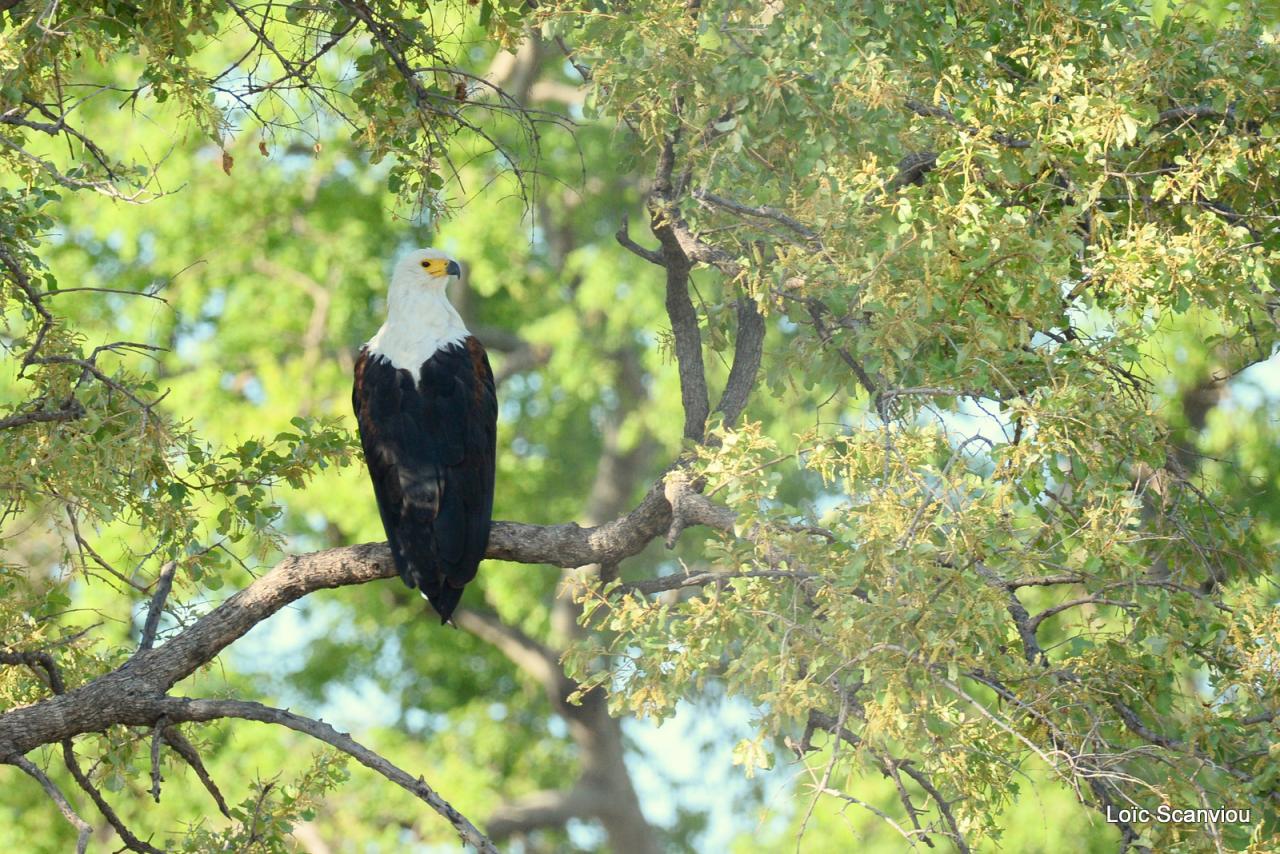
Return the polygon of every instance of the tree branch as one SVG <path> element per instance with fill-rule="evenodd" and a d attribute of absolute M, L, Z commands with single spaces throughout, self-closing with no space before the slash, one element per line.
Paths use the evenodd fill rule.
<path fill-rule="evenodd" d="M 870 752 L 880 771 L 887 777 L 896 779 L 896 772 L 900 770 L 917 782 L 934 801 L 948 827 L 946 832 L 963 854 L 968 854 L 971 850 L 951 810 L 951 802 L 944 798 L 927 776 L 913 767 L 911 761 L 884 756 L 875 751 Z M 802 752 L 811 749 L 810 740 L 813 729 L 823 729 L 857 749 L 865 749 L 866 745 L 859 736 L 845 728 L 837 718 L 813 708 L 809 713 L 804 739 L 799 747 Z M 914 818 L 917 809 L 913 806 L 899 782 L 900 795 L 909 814 Z"/>
<path fill-rule="evenodd" d="M 718 195 L 702 188 L 693 190 L 693 198 L 738 214 L 774 221 L 788 228 L 803 238 L 806 243 L 817 244 L 821 242 L 817 232 L 799 221 L 780 211 L 766 206 L 750 206 Z"/>
<path fill-rule="evenodd" d="M 483 854 L 499 854 L 492 842 L 420 777 L 416 779 L 395 765 L 324 722 L 253 702 L 233 700 L 164 697 L 160 704 L 163 714 L 171 720 L 186 721 L 208 721 L 224 718 L 236 718 L 280 725 L 317 739 L 345 753 L 420 799 L 452 824 L 462 841 Z"/>
<path fill-rule="evenodd" d="M 34 423 L 49 423 L 76 420 L 84 416 L 83 406 L 74 397 L 68 399 L 60 408 L 52 410 L 46 409 L 40 409 L 24 413 L 20 413 L 4 418 L 0 418 L 0 430 L 23 426 Z"/>
<path fill-rule="evenodd" d="M 966 133 L 972 135 L 976 135 L 980 132 L 979 128 L 961 121 L 949 110 L 945 108 L 926 104 L 909 98 L 905 103 L 907 109 L 919 116 L 941 118 Z M 991 139 L 1004 146 L 1012 148 L 1024 149 L 1031 147 L 1031 142 L 1002 132 L 991 132 Z"/>
<path fill-rule="evenodd" d="M 924 176 L 937 167 L 937 153 L 932 151 L 924 150 L 908 153 L 899 161 L 898 170 L 895 174 L 885 185 L 883 189 L 884 194 L 892 193 L 910 183 L 921 187 L 924 183 Z M 880 194 L 873 190 L 865 197 L 864 201 L 868 202 L 872 201 Z"/>
<path fill-rule="evenodd" d="M 386 543 L 370 543 L 291 556 L 159 647 L 140 650 L 121 667 L 68 692 L 0 715 L 0 755 L 22 755 L 37 747 L 116 725 L 153 726 L 155 704 L 166 691 L 218 655 L 223 649 L 283 607 L 312 592 L 393 577 L 397 574 Z M 505 522 L 494 522 L 487 556 L 496 559 L 569 568 L 594 563 L 616 563 L 640 551 L 669 528 L 672 511 L 658 483 L 634 510 L 618 519 L 587 529 L 572 523 L 550 526 Z M 29 663 L 26 654 L 4 653 L 11 663 Z"/>
<path fill-rule="evenodd" d="M 662 253 L 641 246 L 630 237 L 628 219 L 624 216 L 618 230 L 615 234 L 615 238 L 620 245 L 639 257 L 655 265 L 665 267 L 666 262 Z"/>
<path fill-rule="evenodd" d="M 45 680 L 50 689 L 55 695 L 64 693 L 65 687 L 62 677 L 51 655 L 47 652 L 42 650 L 30 651 L 17 651 L 0 649 L 0 664 L 11 665 L 25 665 L 38 673 L 42 671 L 46 674 Z"/>
<path fill-rule="evenodd" d="M 700 443 L 704 436 L 709 407 L 708 392 L 701 346 L 701 335 L 697 314 L 689 294 L 689 279 L 692 267 L 691 261 L 682 248 L 669 218 L 673 215 L 673 208 L 653 208 L 651 229 L 662 243 L 664 266 L 666 270 L 666 308 L 672 327 L 675 354 L 679 373 L 682 405 L 685 417 L 684 437 Z"/>
<path fill-rule="evenodd" d="M 832 346 L 855 375 L 859 382 L 872 398 L 882 418 L 887 418 L 886 401 L 879 393 L 877 384 L 846 348 L 834 344 L 833 333 L 824 320 L 824 316 L 830 314 L 830 310 L 819 300 L 815 298 L 805 301 L 812 323 L 821 343 L 825 346 Z"/>
<path fill-rule="evenodd" d="M 461 609 L 455 612 L 454 621 L 457 626 L 475 635 L 498 649 L 514 664 L 542 684 L 550 694 L 554 694 L 560 689 L 560 683 L 567 681 L 557 661 L 557 657 L 551 650 L 519 630 L 502 622 L 496 615 L 469 609 Z"/>
<path fill-rule="evenodd" d="M 120 837 L 128 849 L 146 854 L 165 854 L 162 850 L 140 839 L 133 834 L 80 767 L 70 739 L 62 741 L 64 763 L 76 782 L 90 797 L 99 811 Z"/>
<path fill-rule="evenodd" d="M 545 827 L 561 827 L 572 818 L 593 818 L 608 810 L 609 806 L 605 792 L 600 789 L 581 785 L 568 790 L 552 790 L 535 792 L 499 806 L 488 821 L 488 830 L 492 838 L 499 840 Z"/>
<path fill-rule="evenodd" d="M 224 816 L 231 818 L 230 809 L 219 788 L 213 780 L 194 746 L 175 725 L 169 724 L 163 727 L 163 739 L 188 765 L 195 773 Z"/>
<path fill-rule="evenodd" d="M 739 578 L 771 578 L 791 580 L 801 582 L 816 579 L 821 577 L 809 572 L 786 570 L 745 570 L 743 571 L 709 571 L 686 574 L 673 573 L 648 580 L 626 583 L 621 586 L 623 590 L 643 595 L 690 588 L 703 587 L 709 584 L 721 583 Z"/>
<path fill-rule="evenodd" d="M 66 798 L 49 777 L 35 765 L 24 757 L 19 755 L 6 757 L 3 761 L 18 767 L 38 782 L 57 806 L 62 815 L 77 829 L 77 854 L 85 854 L 89 839 L 92 834 L 92 827 L 77 814 Z"/>
<path fill-rule="evenodd" d="M 654 188 L 649 197 L 648 204 L 651 231 L 661 244 L 662 265 L 666 270 L 666 308 L 672 327 L 675 354 L 679 373 L 682 407 L 685 415 L 684 437 L 695 442 L 702 442 L 710 408 L 701 343 L 701 335 L 697 314 L 689 295 L 689 281 L 693 260 L 686 251 L 676 228 L 684 226 L 678 210 L 672 179 L 675 162 L 675 150 L 680 134 L 678 128 L 665 138 L 654 177 Z M 678 118 L 681 111 L 682 101 L 677 97 L 674 110 Z"/>
<path fill-rule="evenodd" d="M 150 649 L 153 645 L 166 599 L 172 587 L 177 565 L 175 561 L 168 561 L 162 568 L 157 581 L 157 586 L 152 598 L 149 603 L 147 616 L 139 645 L 140 650 Z"/>
<path fill-rule="evenodd" d="M 728 378 L 716 409 L 722 413 L 725 426 L 733 426 L 744 409 L 753 390 L 761 363 L 766 329 L 764 319 L 754 300 L 743 295 L 737 301 L 737 333 L 734 356 Z"/>

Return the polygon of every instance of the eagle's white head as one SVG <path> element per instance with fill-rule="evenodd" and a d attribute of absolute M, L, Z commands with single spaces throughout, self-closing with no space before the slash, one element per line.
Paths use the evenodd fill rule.
<path fill-rule="evenodd" d="M 447 286 L 461 274 L 461 268 L 457 261 L 446 253 L 432 248 L 422 248 L 408 252 L 398 259 L 392 273 L 388 296 L 387 320 L 367 345 L 371 353 L 388 359 L 396 366 L 416 373 L 421 365 L 442 347 L 460 343 L 470 334 L 460 316 L 448 300 L 446 293 Z"/>
<path fill-rule="evenodd" d="M 461 275 L 461 268 L 457 261 L 446 253 L 432 248 L 422 248 L 407 252 L 397 261 L 392 276 L 391 291 L 402 290 L 412 287 L 428 288 L 443 292 L 451 280 Z"/>

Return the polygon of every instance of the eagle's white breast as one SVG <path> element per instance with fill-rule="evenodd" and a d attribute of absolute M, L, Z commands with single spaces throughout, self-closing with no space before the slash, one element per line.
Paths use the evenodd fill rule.
<path fill-rule="evenodd" d="M 461 344 L 470 334 L 461 317 L 448 300 L 442 289 L 431 288 L 393 282 L 388 297 L 388 317 L 366 346 L 371 356 L 380 356 L 389 360 L 395 367 L 408 370 L 416 376 L 422 364 L 439 350 L 451 344 Z"/>

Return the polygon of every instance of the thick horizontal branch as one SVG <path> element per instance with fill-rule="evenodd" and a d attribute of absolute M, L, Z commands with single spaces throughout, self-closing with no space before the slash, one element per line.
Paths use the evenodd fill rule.
<path fill-rule="evenodd" d="M 141 650 L 120 668 L 68 692 L 0 715 L 0 755 L 22 755 L 37 747 L 116 725 L 152 726 L 156 721 L 155 704 L 171 687 L 217 656 L 222 650 L 283 607 L 315 591 L 393 577 L 397 574 L 386 543 L 368 543 L 289 557 L 160 647 Z M 671 509 L 658 483 L 632 512 L 599 526 L 585 528 L 573 523 L 549 526 L 495 521 L 487 554 L 489 558 L 570 568 L 595 563 L 616 563 L 637 553 L 670 529 Z"/>
<path fill-rule="evenodd" d="M 312 592 L 395 577 L 397 573 L 386 543 L 370 543 L 290 556 L 159 647 L 144 645 L 120 668 L 65 692 L 56 669 L 39 653 L 4 652 L 0 663 L 27 665 L 47 671 L 57 696 L 0 714 L 0 757 L 13 764 L 33 749 L 116 726 L 156 727 L 159 733 L 174 732 L 173 723 L 235 717 L 285 725 L 339 748 L 421 798 L 452 823 L 464 840 L 484 851 L 494 850 L 488 840 L 423 782 L 412 777 L 325 724 L 284 711 L 237 700 L 194 700 L 169 696 L 172 687 L 211 661 L 226 647 L 279 610 Z M 631 512 L 604 524 L 585 528 L 573 523 L 547 526 L 495 521 L 487 554 L 489 558 L 570 568 L 592 564 L 614 564 L 637 553 L 663 534 L 672 539 L 688 525 L 708 525 L 723 530 L 732 527 L 733 513 L 694 493 L 680 477 L 681 487 L 672 492 L 668 478 L 653 485 L 643 500 Z M 157 591 L 152 607 L 154 614 L 163 606 L 163 591 Z M 671 495 L 680 512 L 672 513 Z"/>
<path fill-rule="evenodd" d="M 671 518 L 671 508 L 664 495 L 662 484 L 656 484 L 635 509 L 623 516 L 597 526 L 585 528 L 573 523 L 546 526 L 509 522 L 494 522 L 486 557 L 530 564 L 544 564 L 565 568 L 573 568 L 597 563 L 613 564 L 639 553 L 656 537 L 667 531 Z"/>

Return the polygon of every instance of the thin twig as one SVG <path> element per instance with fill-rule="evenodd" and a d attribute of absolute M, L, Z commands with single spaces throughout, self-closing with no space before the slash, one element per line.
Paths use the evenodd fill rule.
<path fill-rule="evenodd" d="M 743 204 L 716 194 L 702 188 L 696 188 L 692 194 L 694 198 L 724 209 L 749 216 L 771 220 L 785 226 L 799 235 L 807 242 L 820 245 L 821 241 L 816 231 L 790 216 L 778 210 L 764 206 L 754 206 Z"/>

